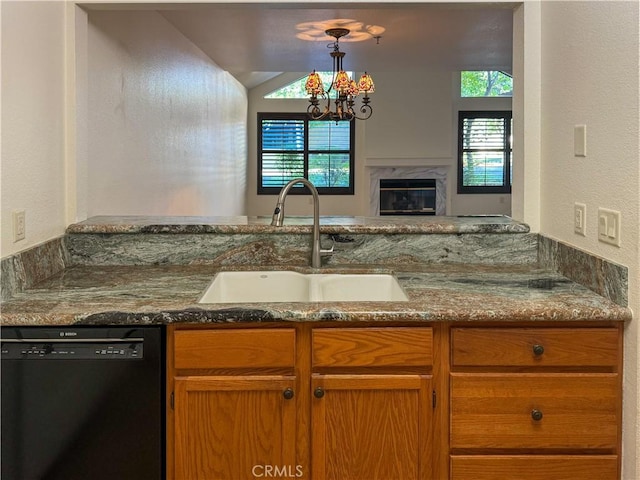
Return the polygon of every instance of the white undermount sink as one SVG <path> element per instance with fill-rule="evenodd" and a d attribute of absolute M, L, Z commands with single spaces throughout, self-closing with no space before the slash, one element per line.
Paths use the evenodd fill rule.
<path fill-rule="evenodd" d="M 304 274 L 288 271 L 230 271 L 218 273 L 200 299 L 198 303 L 313 302 L 362 301 L 408 301 L 407 296 L 394 277 L 387 274 Z"/>

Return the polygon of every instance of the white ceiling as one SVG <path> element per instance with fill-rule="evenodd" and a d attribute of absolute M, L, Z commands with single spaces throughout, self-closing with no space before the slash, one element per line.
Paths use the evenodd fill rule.
<path fill-rule="evenodd" d="M 331 61 L 327 45 L 331 40 L 313 42 L 298 39 L 296 25 L 307 22 L 318 22 L 333 19 L 352 19 L 367 25 L 377 25 L 385 28 L 378 45 L 374 38 L 360 42 L 341 42 L 341 50 L 345 51 L 344 67 L 349 70 L 370 72 L 396 70 L 410 71 L 484 69 L 512 71 L 512 24 L 514 4 L 500 3 L 449 4 L 443 3 L 332 3 L 264 3 L 254 4 L 224 3 L 155 5 L 145 4 L 144 9 L 156 8 L 165 18 L 220 66 L 234 75 L 250 89 L 259 79 L 271 76 L 267 72 L 305 72 L 313 69 L 331 70 Z"/>

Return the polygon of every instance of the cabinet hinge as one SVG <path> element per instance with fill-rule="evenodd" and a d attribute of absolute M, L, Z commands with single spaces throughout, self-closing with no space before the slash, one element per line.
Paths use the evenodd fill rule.
<path fill-rule="evenodd" d="M 172 390 L 170 398 L 170 406 L 173 411 L 174 409 L 174 393 Z"/>
<path fill-rule="evenodd" d="M 432 392 L 432 408 L 436 408 L 437 399 L 436 392 L 434 389 Z"/>

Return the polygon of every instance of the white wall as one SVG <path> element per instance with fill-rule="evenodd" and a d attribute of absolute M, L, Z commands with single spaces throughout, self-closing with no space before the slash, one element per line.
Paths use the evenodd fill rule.
<path fill-rule="evenodd" d="M 454 134 L 451 127 L 453 115 L 452 104 L 452 73 L 447 71 L 413 72 L 388 72 L 371 72 L 376 84 L 376 90 L 373 96 L 374 116 L 365 122 L 367 132 L 365 154 L 368 159 L 429 158 L 450 160 L 453 155 L 452 150 Z"/>
<path fill-rule="evenodd" d="M 528 224 L 533 232 L 540 232 L 540 132 L 542 120 L 540 109 L 541 87 L 541 1 L 527 1 L 514 9 L 513 36 L 513 77 L 514 81 L 513 102 L 513 158 L 512 217 Z"/>
<path fill-rule="evenodd" d="M 2 120 L 1 143 L 2 152 L 1 177 L 1 257 L 7 256 L 63 234 L 65 228 L 64 175 L 64 121 L 65 99 L 64 94 L 65 10 L 64 3 L 47 1 L 39 2 L 3 1 L 1 5 Z M 13 210 L 24 210 L 26 214 L 26 238 L 14 244 L 12 233 L 12 214 Z"/>
<path fill-rule="evenodd" d="M 529 126 L 522 148 L 526 157 L 532 158 L 532 172 L 522 170 L 532 188 L 518 199 L 517 209 L 537 231 L 629 267 L 630 304 L 636 318 L 628 325 L 625 338 L 624 439 L 624 480 L 639 478 L 640 453 L 637 420 L 639 408 L 637 347 L 639 342 L 637 316 L 640 311 L 640 169 L 638 133 L 638 2 L 527 2 L 527 9 L 517 12 L 522 22 L 522 48 L 513 51 L 525 51 L 522 69 L 528 77 L 517 79 L 525 93 L 523 126 Z M 64 47 L 65 27 L 64 8 L 61 2 L 5 1 L 1 2 L 2 78 L 2 186 L 1 257 L 6 256 L 61 234 L 66 226 L 64 219 Z M 624 226 L 621 248 L 611 247 L 597 242 L 595 213 L 598 206 L 620 209 Z M 14 244 L 11 239 L 11 212 L 14 208 L 27 211 L 27 240 Z M 575 236 L 571 227 L 574 201 L 587 203 L 587 237 Z M 573 125 L 587 124 L 589 153 L 586 158 L 573 157 Z M 249 172 L 249 191 L 254 191 L 255 172 Z M 249 148 L 249 157 L 255 157 L 255 148 Z M 541 141 L 536 137 L 539 127 L 542 131 Z M 539 148 L 541 168 L 536 163 Z"/>
<path fill-rule="evenodd" d="M 639 341 L 637 321 L 640 310 L 640 251 L 639 62 L 639 2 L 557 2 L 542 2 L 542 24 L 541 179 L 541 233 L 568 243 L 628 267 L 629 271 L 629 303 L 636 318 L 627 326 L 625 340 L 624 435 L 623 446 L 624 480 L 639 478 L 638 459 L 638 345 Z M 620 211 L 622 215 L 622 234 L 620 248 L 597 241 L 597 207 L 605 207 Z M 587 235 L 583 237 L 573 232 L 573 202 L 585 203 L 587 207 Z M 574 157 L 574 127 L 578 124 L 587 124 L 587 157 Z"/>
<path fill-rule="evenodd" d="M 373 116 L 364 122 L 356 120 L 355 191 L 354 196 L 321 196 L 321 215 L 369 215 L 370 167 L 417 167 L 448 166 L 450 177 L 448 181 L 448 215 L 484 213 L 510 214 L 511 195 L 457 195 L 456 190 L 457 164 L 457 110 L 498 110 L 511 108 L 511 99 L 459 99 L 459 75 L 447 71 L 417 73 L 384 72 L 372 72 L 377 89 L 372 95 Z M 284 74 L 249 91 L 249 176 L 247 198 L 247 211 L 249 215 L 269 215 L 275 204 L 275 196 L 257 195 L 257 112 L 305 112 L 308 105 L 308 100 L 263 99 L 264 95 L 305 75 L 301 72 Z M 287 202 L 287 214 L 302 215 L 310 213 L 309 198 L 292 196 Z"/>
<path fill-rule="evenodd" d="M 148 11 L 138 12 L 90 11 L 89 16 L 88 47 L 88 215 L 112 214 L 119 215 L 240 215 L 245 213 L 246 165 L 246 135 L 247 101 L 245 88 L 230 75 L 221 69 L 156 12 Z"/>

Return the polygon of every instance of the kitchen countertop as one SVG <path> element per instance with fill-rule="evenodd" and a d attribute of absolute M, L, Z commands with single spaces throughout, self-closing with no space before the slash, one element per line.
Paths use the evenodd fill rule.
<path fill-rule="evenodd" d="M 312 217 L 287 215 L 283 227 L 271 227 L 271 216 L 256 216 L 204 217 L 194 216 L 186 217 L 172 216 L 158 217 L 136 216 L 96 216 L 67 227 L 67 233 L 72 234 L 91 233 L 124 234 L 143 233 L 153 234 L 162 233 L 190 234 L 197 233 L 264 233 L 277 234 L 306 233 L 311 232 L 313 221 Z M 435 234 L 458 233 L 529 233 L 529 226 L 502 215 L 472 215 L 468 216 L 422 216 L 418 217 L 402 216 L 365 217 L 357 216 L 320 216 L 320 233 L 329 234 L 372 233 L 422 233 Z"/>
<path fill-rule="evenodd" d="M 394 273 L 410 298 L 407 302 L 272 303 L 258 304 L 197 304 L 198 299 L 208 286 L 216 272 L 227 268 L 208 265 L 72 266 L 2 303 L 2 325 L 72 325 L 203 323 L 301 321 L 447 321 L 469 322 L 474 321 L 626 321 L 632 317 L 629 310 L 554 272 L 525 265 L 506 266 L 424 265 L 403 265 L 395 268 L 368 265 L 323 269 L 323 273 L 345 272 L 354 273 Z M 310 268 L 287 266 L 288 270 L 310 273 Z M 261 270 L 278 269 L 261 266 Z"/>
<path fill-rule="evenodd" d="M 301 237 L 311 233 L 312 221 L 310 217 L 287 216 L 283 227 L 271 227 L 271 217 L 177 217 L 99 216 L 68 226 L 66 242 L 72 261 L 61 271 L 15 294 L 2 304 L 0 320 L 3 325 L 139 324 L 331 321 L 405 322 L 444 321 L 625 321 L 631 318 L 630 310 L 551 270 L 539 267 L 531 258 L 532 241 L 528 226 L 505 216 L 478 215 L 457 217 L 320 217 L 321 232 L 351 241 L 350 235 L 391 236 L 384 242 L 359 246 L 361 255 L 348 243 L 338 244 L 342 251 L 333 255 L 342 261 L 322 267 L 321 273 L 393 273 L 409 297 L 408 302 L 382 302 L 199 304 L 198 300 L 219 270 L 290 270 L 313 274 L 311 268 L 302 266 L 308 261 L 308 252 L 298 251 L 299 259 L 294 258 Z M 285 262 L 257 253 L 270 250 L 267 238 L 295 241 L 295 245 L 281 244 Z M 167 261 L 167 253 L 175 250 L 197 253 L 196 258 L 181 257 Z M 397 249 L 401 254 L 389 257 L 379 253 Z M 210 239 L 211 244 L 193 241 L 195 237 Z M 465 252 L 481 252 L 468 257 L 473 261 L 465 261 Z M 525 238 L 518 245 L 508 239 Z M 212 262 L 201 262 L 198 255 L 203 255 Z M 163 255 L 145 258 L 157 250 Z M 132 248 L 141 255 L 126 255 Z M 34 261 L 43 265 L 43 259 L 36 256 Z M 434 254 L 423 259 L 422 252 Z M 411 244 L 409 237 L 418 239 Z M 77 242 L 86 237 L 88 242 Z"/>

